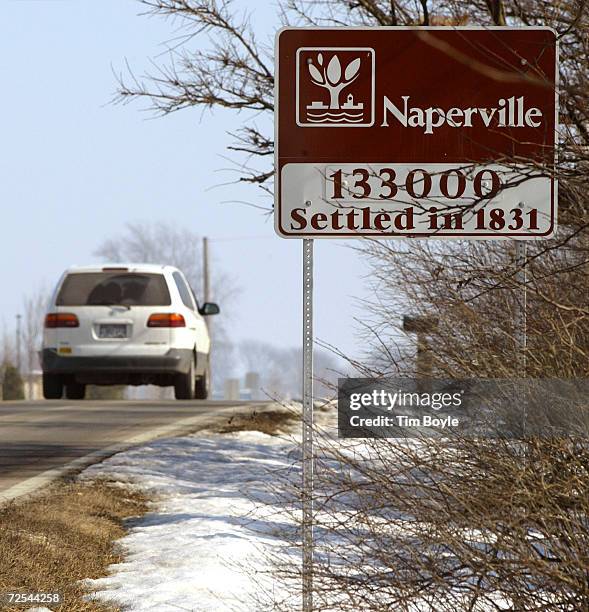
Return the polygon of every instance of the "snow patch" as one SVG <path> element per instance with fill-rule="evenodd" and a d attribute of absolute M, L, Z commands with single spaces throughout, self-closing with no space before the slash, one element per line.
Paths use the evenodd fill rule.
<path fill-rule="evenodd" d="M 130 483 L 149 491 L 157 500 L 145 516 L 129 522 L 130 531 L 120 542 L 126 553 L 124 562 L 111 566 L 109 577 L 85 581 L 99 600 L 115 602 L 134 611 L 176 612 L 180 610 L 221 612 L 227 610 L 252 612 L 261 608 L 256 602 L 256 593 L 262 588 L 273 588 L 265 566 L 264 548 L 280 543 L 280 534 L 295 528 L 280 513 L 270 486 L 278 470 L 292 470 L 294 478 L 300 478 L 300 462 L 293 442 L 257 432 L 240 432 L 229 435 L 207 434 L 159 440 L 114 456 L 100 464 L 88 468 L 81 476 L 85 479 L 108 478 L 124 483 Z"/>

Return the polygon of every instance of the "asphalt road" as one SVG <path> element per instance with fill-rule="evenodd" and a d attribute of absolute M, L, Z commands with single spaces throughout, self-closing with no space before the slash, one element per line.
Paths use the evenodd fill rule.
<path fill-rule="evenodd" d="M 61 401 L 0 402 L 0 503 L 36 490 L 69 471 L 74 471 L 126 447 L 166 435 L 176 435 L 197 430 L 227 419 L 233 414 L 263 409 L 265 404 L 258 402 L 190 401 Z"/>

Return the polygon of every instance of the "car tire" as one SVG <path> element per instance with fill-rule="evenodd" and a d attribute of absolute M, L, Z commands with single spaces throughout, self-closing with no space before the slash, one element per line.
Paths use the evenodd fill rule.
<path fill-rule="evenodd" d="M 192 359 L 187 373 L 177 375 L 176 381 L 174 386 L 175 398 L 178 400 L 191 400 L 195 398 L 196 379 L 195 370 L 195 361 Z"/>
<path fill-rule="evenodd" d="M 46 400 L 56 399 L 62 399 L 64 385 L 61 376 L 43 372 L 42 379 L 43 395 Z"/>
<path fill-rule="evenodd" d="M 80 400 L 85 398 L 86 389 L 86 385 L 78 383 L 71 383 L 66 385 L 66 398 L 73 400 Z"/>
<path fill-rule="evenodd" d="M 210 374 L 210 362 L 207 356 L 207 364 L 204 373 L 196 379 L 195 398 L 200 400 L 204 400 L 208 399 L 209 394 Z"/>

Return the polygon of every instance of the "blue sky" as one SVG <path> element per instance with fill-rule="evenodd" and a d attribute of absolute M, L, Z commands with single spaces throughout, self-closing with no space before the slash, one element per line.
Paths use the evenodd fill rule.
<path fill-rule="evenodd" d="M 93 252 L 103 240 L 120 231 L 128 221 L 172 222 L 211 237 L 214 261 L 235 277 L 242 290 L 231 327 L 235 340 L 255 338 L 283 346 L 298 346 L 301 335 L 301 243 L 277 238 L 270 220 L 251 207 L 225 203 L 230 200 L 256 201 L 260 197 L 255 187 L 233 185 L 218 187 L 232 177 L 220 171 L 228 166 L 225 147 L 231 139 L 225 133 L 236 128 L 247 117 L 226 112 L 204 113 L 195 109 L 156 119 L 138 103 L 122 106 L 108 104 L 117 88 L 112 70 L 123 69 L 125 57 L 139 74 L 164 50 L 161 43 L 173 36 L 175 24 L 160 18 L 139 16 L 143 7 L 133 0 L 3 0 L 0 9 L 0 71 L 3 93 L 0 100 L 2 146 L 0 150 L 0 199 L 3 211 L 0 255 L 4 264 L 0 315 L 10 328 L 24 296 L 42 285 L 52 286 L 66 266 L 94 262 Z M 368 271 L 363 262 L 342 241 L 316 241 L 316 336 L 357 355 L 359 350 L 353 318 L 360 315 L 354 298 L 366 296 L 363 277 Z M 273 5 L 253 9 L 259 36 L 271 40 L 279 24 Z M 246 240 L 219 240 L 233 237 L 250 237 Z"/>

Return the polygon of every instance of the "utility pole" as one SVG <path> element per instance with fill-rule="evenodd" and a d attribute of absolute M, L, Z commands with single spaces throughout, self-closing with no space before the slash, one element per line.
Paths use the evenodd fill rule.
<path fill-rule="evenodd" d="M 20 374 L 21 371 L 21 323 L 22 315 L 18 314 L 16 316 L 16 336 L 15 340 L 16 340 L 15 344 L 16 352 L 16 366 Z"/>
<path fill-rule="evenodd" d="M 202 276 L 203 303 L 211 302 L 210 266 L 209 268 L 209 241 L 208 237 L 203 237 L 202 246 Z M 211 349 L 209 353 L 209 369 L 208 373 L 210 378 L 209 383 L 212 387 L 215 351 L 215 347 L 211 344 Z M 212 340 L 212 317 L 204 317 L 209 336 Z"/>
<path fill-rule="evenodd" d="M 403 330 L 410 333 L 415 333 L 417 337 L 417 345 L 416 368 L 417 387 L 420 392 L 428 390 L 433 374 L 433 355 L 428 342 L 427 335 L 435 330 L 438 324 L 437 317 L 429 315 L 419 315 L 415 316 L 405 315 L 403 318 Z"/>
<path fill-rule="evenodd" d="M 209 257 L 208 238 L 203 236 L 203 242 L 202 247 L 203 251 L 202 255 L 203 275 L 203 303 L 209 302 L 211 297 L 210 292 L 210 282 L 209 261 Z"/>

